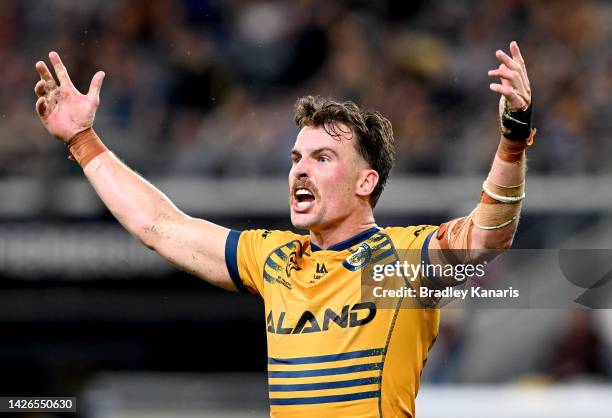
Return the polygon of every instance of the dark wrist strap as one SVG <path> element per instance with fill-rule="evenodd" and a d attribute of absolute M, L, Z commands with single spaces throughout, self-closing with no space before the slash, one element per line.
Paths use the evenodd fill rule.
<path fill-rule="evenodd" d="M 502 117 L 502 135 L 506 138 L 510 140 L 523 141 L 529 139 L 531 132 L 533 128 L 532 123 L 532 112 L 533 106 L 531 103 L 526 110 L 511 111 L 506 103 Z"/>

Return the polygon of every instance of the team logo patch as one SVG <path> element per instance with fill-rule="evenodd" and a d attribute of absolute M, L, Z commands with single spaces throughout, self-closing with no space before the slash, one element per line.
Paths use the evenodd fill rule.
<path fill-rule="evenodd" d="M 301 270 L 299 263 L 299 255 L 302 249 L 300 241 L 294 240 L 279 247 L 270 253 L 264 264 L 263 277 L 268 283 L 273 284 L 278 283 L 290 289 L 293 288 L 289 280 L 292 271 L 297 271 Z"/>
<path fill-rule="evenodd" d="M 367 243 L 363 243 L 349 256 L 343 261 L 343 266 L 349 270 L 355 271 L 361 268 L 369 262 L 372 255 L 372 249 Z"/>
<path fill-rule="evenodd" d="M 289 256 L 289 260 L 285 268 L 285 273 L 287 278 L 289 278 L 293 270 L 299 271 L 302 269 L 301 268 L 296 261 L 297 255 L 296 251 L 292 251 Z"/>

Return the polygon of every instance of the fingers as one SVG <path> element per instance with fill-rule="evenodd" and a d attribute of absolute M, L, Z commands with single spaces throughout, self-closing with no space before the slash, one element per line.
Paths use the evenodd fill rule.
<path fill-rule="evenodd" d="M 53 88 L 57 86 L 57 85 L 53 77 L 46 64 L 42 61 L 38 61 L 35 66 L 35 67 L 41 78 L 43 80 L 48 84 L 49 88 Z"/>
<path fill-rule="evenodd" d="M 519 64 L 522 68 L 524 70 L 526 69 L 524 60 L 521 54 L 520 50 L 516 41 L 512 41 L 510 44 L 510 51 L 512 55 L 513 60 Z"/>
<path fill-rule="evenodd" d="M 49 53 L 49 57 L 59 81 L 60 85 L 65 85 L 72 86 L 72 83 L 70 79 L 67 71 L 58 54 L 54 51 Z"/>
<path fill-rule="evenodd" d="M 496 77 L 507 80 L 513 83 L 517 86 L 519 82 L 523 82 L 518 72 L 510 70 L 503 64 L 497 69 L 488 71 L 488 75 L 492 77 Z"/>
<path fill-rule="evenodd" d="M 501 94 L 505 99 L 511 109 L 519 109 L 524 107 L 524 99 L 519 96 L 513 88 L 509 85 L 499 84 L 493 83 L 489 86 L 491 91 Z"/>
<path fill-rule="evenodd" d="M 40 117 L 44 117 L 47 107 L 47 102 L 45 97 L 39 97 L 39 98 L 36 103 L 35 107 L 37 112 Z"/>
<path fill-rule="evenodd" d="M 99 101 L 99 95 L 105 75 L 104 71 L 98 71 L 93 77 L 91 81 L 89 90 L 87 96 L 95 100 L 97 104 Z"/>
<path fill-rule="evenodd" d="M 513 91 L 512 87 L 508 85 L 497 84 L 495 83 L 491 83 L 490 85 L 490 89 L 494 92 L 501 94 L 506 97 L 510 98 L 511 97 L 509 96 L 516 95 Z"/>
<path fill-rule="evenodd" d="M 45 96 L 47 92 L 46 86 L 46 82 L 43 80 L 39 80 L 36 84 L 34 90 L 36 95 L 39 97 Z"/>
<path fill-rule="evenodd" d="M 498 69 L 488 71 L 488 75 L 492 77 L 497 77 L 501 80 L 501 84 L 491 84 L 490 89 L 505 96 L 512 107 L 523 107 L 529 104 L 531 96 L 529 82 L 526 73 L 524 61 L 522 57 L 517 43 L 513 40 L 509 46 L 512 57 L 500 50 L 496 51 L 496 56 L 501 63 Z"/>
<path fill-rule="evenodd" d="M 496 55 L 497 59 L 507 66 L 509 69 L 517 71 L 521 69 L 520 65 L 504 52 L 502 50 L 498 50 L 496 51 Z"/>
<path fill-rule="evenodd" d="M 514 88 L 508 83 L 502 80 L 502 84 L 492 83 L 490 85 L 490 90 L 497 93 L 501 94 L 505 99 L 511 109 L 523 109 L 530 104 L 529 103 L 528 99 L 522 95 Z"/>
<path fill-rule="evenodd" d="M 516 41 L 512 41 L 509 45 L 509 47 L 512 57 L 514 61 L 520 64 L 521 63 L 522 59 L 518 45 Z"/>
<path fill-rule="evenodd" d="M 529 80 L 527 76 L 527 72 L 525 62 L 523 58 L 518 45 L 516 41 L 512 41 L 510 44 L 510 50 L 512 54 L 513 60 L 519 64 L 522 70 L 522 75 L 527 87 L 529 87 Z"/>
<path fill-rule="evenodd" d="M 502 108 L 506 103 L 512 111 L 512 109 L 526 109 L 530 104 L 531 98 L 531 94 L 524 61 L 517 43 L 513 40 L 509 46 L 512 57 L 500 50 L 495 51 L 496 56 L 501 63 L 499 68 L 488 71 L 488 76 L 499 78 L 502 83 L 490 83 L 490 90 L 502 95 L 500 102 L 500 115 L 503 110 Z"/>

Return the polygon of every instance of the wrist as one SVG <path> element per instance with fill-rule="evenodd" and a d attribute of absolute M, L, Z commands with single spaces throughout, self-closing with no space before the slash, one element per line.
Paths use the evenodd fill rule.
<path fill-rule="evenodd" d="M 510 108 L 506 101 L 501 117 L 501 132 L 504 137 L 510 140 L 521 141 L 529 139 L 533 126 L 532 119 L 533 107 L 531 103 L 526 106 L 525 108 L 516 110 Z"/>
<path fill-rule="evenodd" d="M 510 163 L 520 163 L 524 158 L 526 149 L 533 144 L 533 140 L 537 131 L 534 127 L 531 131 L 526 140 L 512 140 L 502 135 L 500 141 L 496 154 L 501 160 Z"/>
<path fill-rule="evenodd" d="M 102 142 L 94 130 L 90 127 L 76 134 L 66 142 L 70 154 L 69 159 L 74 160 L 84 169 L 86 165 L 99 155 L 109 150 Z"/>

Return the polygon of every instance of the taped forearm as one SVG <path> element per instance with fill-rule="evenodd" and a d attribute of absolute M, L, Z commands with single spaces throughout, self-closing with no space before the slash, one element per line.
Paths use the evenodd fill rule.
<path fill-rule="evenodd" d="M 490 236 L 495 239 L 490 241 L 503 242 L 513 236 L 519 218 L 523 200 L 525 196 L 524 189 L 524 182 L 514 186 L 506 186 L 498 185 L 488 178 L 484 183 L 479 202 L 477 206 L 468 216 L 455 219 L 441 225 L 436 235 L 436 240 L 432 240 L 430 249 L 434 250 L 432 258 L 439 258 L 435 261 L 454 264 L 475 262 L 475 254 L 478 250 L 495 249 L 504 249 L 483 247 L 474 241 L 474 235 Z"/>
<path fill-rule="evenodd" d="M 525 196 L 525 151 L 532 144 L 536 130 L 532 129 L 527 140 L 518 141 L 502 137 L 489 175 L 483 184 L 479 204 L 468 216 L 452 220 L 440 226 L 435 239 L 431 241 L 430 247 L 431 263 L 453 264 L 474 262 L 478 255 L 484 250 L 505 249 L 500 243 L 511 242 L 518 223 L 523 200 Z"/>
<path fill-rule="evenodd" d="M 472 222 L 478 229 L 489 231 L 500 229 L 505 227 L 518 220 L 522 205 L 522 201 L 525 197 L 524 188 L 524 180 L 521 184 L 514 186 L 505 186 L 499 185 L 487 178 L 483 185 L 479 204 L 473 213 Z"/>
<path fill-rule="evenodd" d="M 517 137 L 517 131 L 506 134 L 507 130 L 502 129 L 503 133 L 489 175 L 483 184 L 479 204 L 471 215 L 471 220 L 474 226 L 483 231 L 494 231 L 502 229 L 513 224 L 515 227 L 519 218 L 523 200 L 525 196 L 525 153 L 527 148 L 532 145 L 536 130 L 529 125 L 521 133 L 529 136 L 524 140 L 510 139 Z M 515 230 L 507 227 L 505 232 L 498 232 L 508 234 L 510 238 Z"/>

